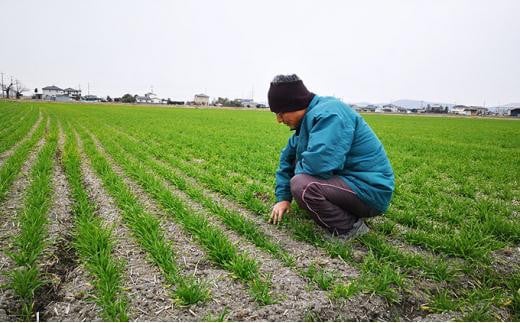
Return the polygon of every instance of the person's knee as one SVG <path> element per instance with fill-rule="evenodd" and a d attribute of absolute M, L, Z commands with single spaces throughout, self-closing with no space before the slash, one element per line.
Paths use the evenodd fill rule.
<path fill-rule="evenodd" d="M 291 191 L 292 194 L 295 199 L 299 200 L 303 192 L 310 181 L 307 175 L 303 174 L 298 174 L 294 176 L 293 176 L 290 181 Z"/>

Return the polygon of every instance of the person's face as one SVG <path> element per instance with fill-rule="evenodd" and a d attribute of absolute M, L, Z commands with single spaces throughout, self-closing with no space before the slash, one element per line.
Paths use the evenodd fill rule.
<path fill-rule="evenodd" d="M 306 109 L 302 109 L 300 110 L 289 112 L 284 112 L 276 113 L 276 118 L 278 123 L 283 123 L 289 127 L 292 130 L 296 129 L 300 123 L 306 111 Z"/>

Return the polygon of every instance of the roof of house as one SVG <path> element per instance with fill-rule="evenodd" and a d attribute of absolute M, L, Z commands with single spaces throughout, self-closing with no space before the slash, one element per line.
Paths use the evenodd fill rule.
<path fill-rule="evenodd" d="M 72 88 L 68 88 L 64 89 L 64 91 L 74 92 L 78 92 L 81 90 L 77 90 Z"/>
<path fill-rule="evenodd" d="M 43 90 L 57 90 L 61 91 L 62 89 L 54 85 L 50 86 L 48 86 L 41 89 Z"/>
<path fill-rule="evenodd" d="M 204 94 L 196 94 L 195 97 L 203 97 L 208 98 L 210 97 Z"/>

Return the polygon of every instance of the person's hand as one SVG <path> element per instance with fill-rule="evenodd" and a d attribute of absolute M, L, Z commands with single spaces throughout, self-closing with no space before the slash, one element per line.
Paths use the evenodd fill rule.
<path fill-rule="evenodd" d="M 277 224 L 281 222 L 284 213 L 285 213 L 290 210 L 291 203 L 288 201 L 280 201 L 273 206 L 272 212 L 270 216 L 269 223 Z"/>

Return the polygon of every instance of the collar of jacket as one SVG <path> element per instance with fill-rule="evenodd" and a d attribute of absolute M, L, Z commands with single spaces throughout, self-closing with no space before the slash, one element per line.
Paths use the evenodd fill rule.
<path fill-rule="evenodd" d="M 300 131 L 301 126 L 303 122 L 303 121 L 311 109 L 315 107 L 317 104 L 319 100 L 319 96 L 315 94 L 312 100 L 310 102 L 305 113 L 298 126 L 295 130 L 295 135 L 298 136 Z"/>

